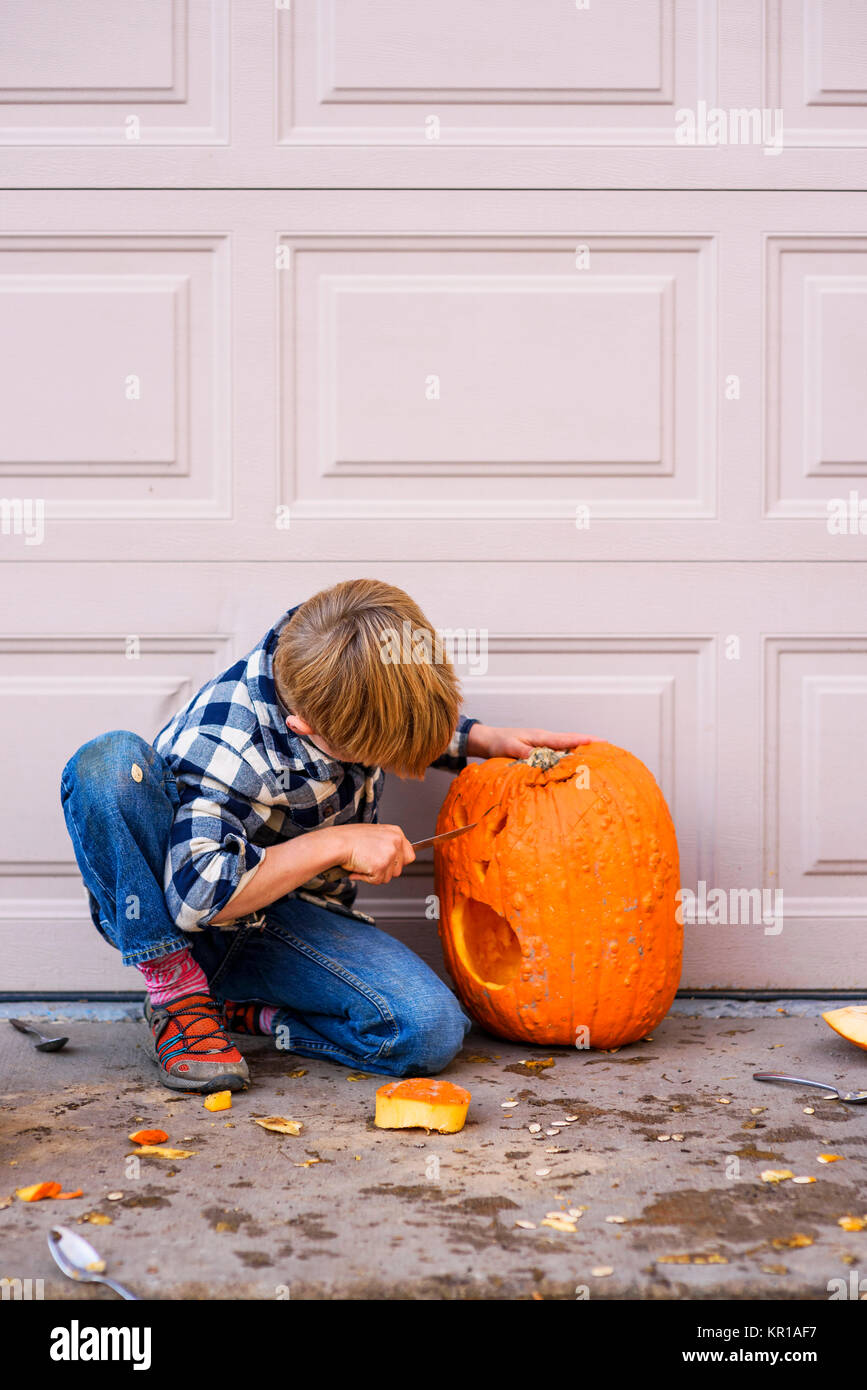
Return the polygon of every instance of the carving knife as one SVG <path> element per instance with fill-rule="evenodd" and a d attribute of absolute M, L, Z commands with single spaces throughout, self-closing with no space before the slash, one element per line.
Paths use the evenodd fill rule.
<path fill-rule="evenodd" d="M 477 826 L 486 815 L 501 803 L 497 802 L 487 809 L 477 821 L 455 829 L 412 843 L 413 850 L 427 849 L 438 843 L 444 842 L 462 835 Z"/>

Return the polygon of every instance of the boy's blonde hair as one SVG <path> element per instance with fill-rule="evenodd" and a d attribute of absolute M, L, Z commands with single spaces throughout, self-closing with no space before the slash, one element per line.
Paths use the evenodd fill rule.
<path fill-rule="evenodd" d="M 323 590 L 302 603 L 280 634 L 274 657 L 274 673 L 279 697 L 290 711 L 302 717 L 344 760 L 387 767 L 405 775 L 418 776 L 447 749 L 457 724 L 461 690 L 450 661 L 442 653 L 433 629 L 415 602 L 402 589 L 373 579 L 356 579 Z M 425 642 L 413 642 L 411 659 L 406 634 L 425 634 L 429 652 L 435 650 L 441 660 L 425 659 Z"/>

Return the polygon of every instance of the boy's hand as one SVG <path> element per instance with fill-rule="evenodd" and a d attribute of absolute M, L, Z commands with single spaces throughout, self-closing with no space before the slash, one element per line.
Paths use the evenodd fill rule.
<path fill-rule="evenodd" d="M 344 849 L 340 863 L 349 873 L 350 879 L 373 884 L 383 884 L 400 875 L 404 867 L 415 860 L 416 856 L 411 844 L 398 826 L 378 824 L 354 824 L 340 828 L 344 835 Z"/>
<path fill-rule="evenodd" d="M 467 752 L 469 756 L 492 757 L 528 758 L 535 747 L 547 747 L 559 751 L 569 751 L 578 746 L 594 741 L 591 737 L 573 733 L 556 732 L 540 729 L 494 727 L 477 723 L 472 725 L 468 733 Z"/>

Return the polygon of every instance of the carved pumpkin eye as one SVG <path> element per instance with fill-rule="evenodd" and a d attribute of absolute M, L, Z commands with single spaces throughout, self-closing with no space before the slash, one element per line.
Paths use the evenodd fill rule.
<path fill-rule="evenodd" d="M 661 791 L 647 768 L 627 751 L 599 741 L 564 755 L 546 749 L 504 767 L 501 759 L 469 766 L 453 781 L 436 826 L 439 833 L 480 821 L 466 834 L 435 848 L 435 874 L 440 907 L 439 928 L 448 968 L 465 1009 L 489 1032 L 514 1040 L 575 1046 L 579 1034 L 597 1048 L 619 1046 L 647 1035 L 668 1010 L 679 983 L 683 929 L 676 916 L 679 869 L 675 831 Z"/>

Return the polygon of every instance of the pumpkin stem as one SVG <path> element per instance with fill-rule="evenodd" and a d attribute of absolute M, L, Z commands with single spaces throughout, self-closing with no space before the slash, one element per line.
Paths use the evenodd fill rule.
<path fill-rule="evenodd" d="M 559 751 L 546 747 L 538 747 L 533 750 L 528 758 L 519 761 L 529 766 L 545 771 L 553 767 L 564 757 L 568 755 L 568 750 Z"/>

